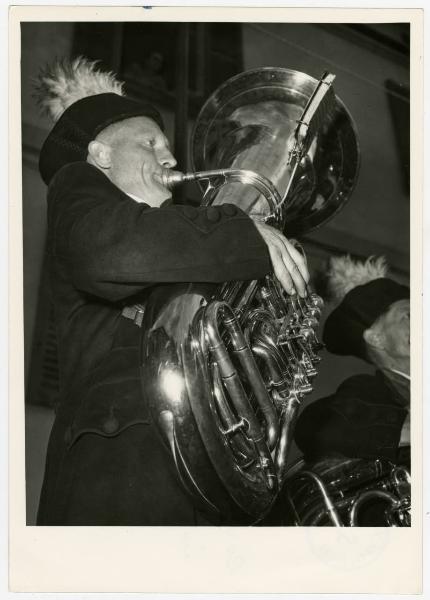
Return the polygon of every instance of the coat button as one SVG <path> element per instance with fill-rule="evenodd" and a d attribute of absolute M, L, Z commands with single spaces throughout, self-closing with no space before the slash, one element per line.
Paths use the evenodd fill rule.
<path fill-rule="evenodd" d="M 221 217 L 220 211 L 215 207 L 209 207 L 207 210 L 207 220 L 213 223 L 216 223 Z"/>
<path fill-rule="evenodd" d="M 191 220 L 195 220 L 197 218 L 198 214 L 198 210 L 196 207 L 190 206 L 185 206 L 183 211 L 185 216 Z"/>
<path fill-rule="evenodd" d="M 102 430 L 107 434 L 112 434 L 119 430 L 119 423 L 117 419 L 115 417 L 111 416 L 104 422 L 102 426 Z"/>
<path fill-rule="evenodd" d="M 222 209 L 225 215 L 231 217 L 237 214 L 237 208 L 235 205 L 229 204 L 224 204 L 223 206 L 222 204 Z"/>

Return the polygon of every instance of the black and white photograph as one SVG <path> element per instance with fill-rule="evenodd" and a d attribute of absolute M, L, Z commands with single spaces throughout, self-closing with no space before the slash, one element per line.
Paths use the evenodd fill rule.
<path fill-rule="evenodd" d="M 373 540 L 391 540 L 389 530 L 412 529 L 421 523 L 417 490 L 420 458 L 413 413 L 421 409 L 420 382 L 412 382 L 411 353 L 419 361 L 421 340 L 411 335 L 415 299 L 422 294 L 411 257 L 411 221 L 414 211 L 411 161 L 412 47 L 415 41 L 411 13 L 404 11 L 404 19 L 262 20 L 238 19 L 184 19 L 179 8 L 170 21 L 148 7 L 139 18 L 66 18 L 22 18 L 19 23 L 20 89 L 21 164 L 22 304 L 22 406 L 25 476 L 25 526 L 36 532 L 97 531 L 95 527 L 132 531 L 220 531 L 303 537 L 340 528 L 360 529 Z"/>

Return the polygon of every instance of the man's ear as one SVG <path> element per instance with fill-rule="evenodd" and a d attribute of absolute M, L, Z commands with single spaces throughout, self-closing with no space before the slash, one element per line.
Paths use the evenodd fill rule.
<path fill-rule="evenodd" d="M 88 154 L 92 162 L 97 166 L 102 169 L 106 169 L 110 168 L 111 164 L 110 146 L 100 141 L 92 140 L 88 146 Z"/>
<path fill-rule="evenodd" d="M 374 327 L 370 327 L 363 332 L 363 337 L 367 345 L 374 348 L 382 350 L 384 348 L 384 344 L 383 339 L 378 330 L 377 331 Z"/>

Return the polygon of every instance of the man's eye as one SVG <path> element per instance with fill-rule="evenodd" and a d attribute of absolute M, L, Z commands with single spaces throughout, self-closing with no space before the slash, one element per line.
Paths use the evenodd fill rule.
<path fill-rule="evenodd" d="M 154 147 L 156 142 L 154 138 L 148 138 L 148 139 L 144 141 L 144 145 L 147 147 Z"/>

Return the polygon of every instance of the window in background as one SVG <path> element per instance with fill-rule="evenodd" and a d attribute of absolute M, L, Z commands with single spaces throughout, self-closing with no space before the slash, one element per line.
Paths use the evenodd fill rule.
<path fill-rule="evenodd" d="M 125 80 L 128 93 L 168 108 L 174 108 L 176 100 L 175 93 L 182 75 L 177 66 L 181 29 L 186 24 L 169 22 L 163 23 L 79 23 L 75 25 L 74 55 L 83 54 L 93 59 L 100 59 L 103 66 L 114 70 Z M 188 45 L 189 49 L 188 72 L 188 96 L 190 107 L 190 115 L 196 115 L 204 101 L 221 83 L 243 70 L 242 45 L 242 27 L 240 23 L 189 23 L 188 28 L 189 34 Z"/>

